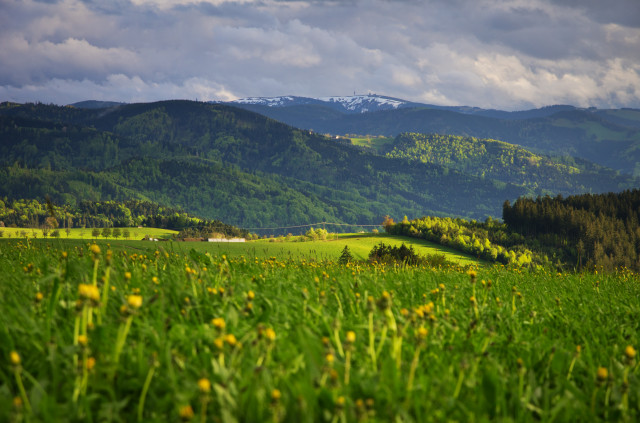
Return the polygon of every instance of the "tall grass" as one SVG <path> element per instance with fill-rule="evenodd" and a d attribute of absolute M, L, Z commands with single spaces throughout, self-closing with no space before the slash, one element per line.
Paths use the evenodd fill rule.
<path fill-rule="evenodd" d="M 637 421 L 640 404 L 637 356 L 640 309 L 638 276 L 625 271 L 611 275 L 530 273 L 485 267 L 472 274 L 455 268 L 439 269 L 349 265 L 294 259 L 219 256 L 193 251 L 182 253 L 163 250 L 163 244 L 150 251 L 128 247 L 109 252 L 107 245 L 78 244 L 74 247 L 31 241 L 0 241 L 0 421 L 254 421 L 476 421 L 499 420 L 532 421 Z"/>

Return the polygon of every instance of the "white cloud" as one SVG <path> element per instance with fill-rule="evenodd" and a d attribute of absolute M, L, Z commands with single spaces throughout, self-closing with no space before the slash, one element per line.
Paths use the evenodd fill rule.
<path fill-rule="evenodd" d="M 509 109 L 565 103 L 583 106 L 639 107 L 640 25 L 624 14 L 638 10 L 633 1 L 617 0 L 608 10 L 597 1 L 557 0 L 439 0 L 421 1 L 361 0 L 341 1 L 247 0 L 115 0 L 111 2 L 70 0 L 43 2 L 32 0 L 0 0 L 0 99 L 65 103 L 91 98 L 130 101 L 147 101 L 170 98 L 230 99 L 234 97 L 292 95 L 327 96 L 370 91 L 416 101 Z"/>

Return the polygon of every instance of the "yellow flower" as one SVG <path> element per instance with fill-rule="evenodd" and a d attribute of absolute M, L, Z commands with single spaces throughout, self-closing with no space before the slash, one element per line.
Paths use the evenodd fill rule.
<path fill-rule="evenodd" d="M 281 397 L 281 392 L 277 389 L 273 389 L 271 393 L 271 399 L 275 402 L 279 401 Z"/>
<path fill-rule="evenodd" d="M 128 271 L 124 273 L 124 277 L 126 280 L 130 280 L 132 276 L 131 272 Z"/>
<path fill-rule="evenodd" d="M 232 334 L 227 334 L 226 336 L 225 334 L 224 341 L 225 341 L 231 346 L 233 347 L 234 346 L 237 344 L 237 340 L 235 336 Z"/>
<path fill-rule="evenodd" d="M 348 331 L 346 334 L 346 342 L 349 343 L 354 343 L 356 339 L 356 335 L 354 331 Z"/>
<path fill-rule="evenodd" d="M 428 331 L 426 328 L 422 327 L 421 327 L 417 329 L 417 334 L 416 334 L 419 339 L 424 339 L 428 335 Z"/>
<path fill-rule="evenodd" d="M 275 341 L 276 337 L 276 332 L 271 328 L 267 328 L 264 333 L 265 336 L 267 340 L 271 341 Z"/>
<path fill-rule="evenodd" d="M 599 367 L 597 370 L 597 377 L 598 381 L 602 381 L 600 382 L 607 380 L 608 376 L 608 372 L 607 368 L 603 367 Z"/>
<path fill-rule="evenodd" d="M 191 406 L 192 405 L 185 405 L 179 408 L 179 415 L 181 419 L 186 420 L 191 420 L 194 416 L 194 412 Z"/>
<path fill-rule="evenodd" d="M 35 298 L 36 302 L 41 302 L 44 297 L 42 293 L 41 292 L 37 292 Z"/>
<path fill-rule="evenodd" d="M 86 362 L 86 366 L 87 370 L 91 371 L 95 367 L 96 361 L 97 360 L 93 357 L 89 357 Z"/>
<path fill-rule="evenodd" d="M 22 408 L 23 404 L 22 398 L 18 396 L 17 396 L 13 398 L 13 406 L 17 409 L 18 409 Z"/>
<path fill-rule="evenodd" d="M 217 338 L 213 341 L 216 348 L 221 349 L 219 350 L 223 349 L 224 345 L 224 339 L 220 337 L 218 338 Z"/>
<path fill-rule="evenodd" d="M 255 294 L 254 292 L 250 290 L 247 294 L 246 298 L 248 299 L 246 300 L 250 300 L 249 301 L 254 299 L 255 298 Z"/>
<path fill-rule="evenodd" d="M 200 392 L 205 393 L 209 393 L 211 389 L 211 382 L 206 378 L 202 378 L 198 380 L 198 385 Z"/>
<path fill-rule="evenodd" d="M 88 342 L 88 337 L 85 335 L 78 335 L 78 344 L 84 347 L 87 346 Z"/>
<path fill-rule="evenodd" d="M 88 284 L 79 284 L 78 289 L 79 294 L 81 298 L 88 299 L 94 302 L 99 302 L 100 298 L 100 293 L 98 288 L 96 285 Z"/>
<path fill-rule="evenodd" d="M 101 254 L 100 253 L 101 251 L 99 246 L 95 244 L 92 244 L 89 248 L 91 252 L 95 255 Z"/>
<path fill-rule="evenodd" d="M 219 317 L 212 319 L 212 323 L 215 328 L 219 330 L 224 330 L 226 325 L 224 319 Z"/>
<path fill-rule="evenodd" d="M 327 363 L 331 365 L 334 362 L 335 358 L 333 354 L 329 353 L 325 356 Z"/>
<path fill-rule="evenodd" d="M 625 348 L 625 354 L 628 359 L 631 360 L 636 357 L 636 351 L 633 346 L 629 345 Z"/>
<path fill-rule="evenodd" d="M 137 309 L 141 307 L 143 301 L 142 296 L 138 295 L 129 295 L 127 298 L 127 302 L 130 307 L 134 309 Z"/>
<path fill-rule="evenodd" d="M 16 365 L 16 366 L 20 364 L 21 360 L 20 355 L 15 351 L 11 351 L 10 354 L 10 358 L 11 364 Z"/>

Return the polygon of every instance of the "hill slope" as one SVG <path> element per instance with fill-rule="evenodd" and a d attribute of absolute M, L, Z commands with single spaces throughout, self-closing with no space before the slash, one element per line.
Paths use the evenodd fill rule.
<path fill-rule="evenodd" d="M 364 134 L 394 136 L 404 132 L 448 134 L 454 135 L 493 139 L 519 145 L 537 152 L 554 155 L 570 155 L 591 161 L 600 165 L 624 172 L 640 175 L 640 110 L 612 110 L 580 109 L 570 106 L 557 106 L 521 112 L 505 112 L 472 108 L 424 106 L 404 107 L 367 113 L 345 113 L 321 104 L 278 107 L 252 104 L 241 106 L 290 125 L 322 133 L 337 134 Z"/>
<path fill-rule="evenodd" d="M 524 188 L 466 175 L 440 166 L 380 156 L 293 128 L 248 111 L 227 106 L 184 101 L 169 101 L 156 103 L 126 105 L 108 109 L 81 109 L 43 105 L 3 104 L 0 108 L 0 165 L 0 195 L 12 197 L 41 197 L 48 193 L 61 201 L 139 198 L 163 203 L 207 217 L 246 227 L 302 224 L 329 219 L 347 223 L 378 224 L 384 215 L 458 215 L 477 218 L 499 214 L 501 202 L 528 193 Z"/>
<path fill-rule="evenodd" d="M 388 157 L 397 157 L 444 166 L 471 175 L 524 186 L 540 194 L 561 194 L 565 195 L 577 192 L 598 192 L 617 191 L 633 187 L 638 181 L 628 175 L 619 175 L 613 171 L 583 160 L 566 157 L 552 157 L 535 154 L 523 148 L 499 141 L 487 139 L 480 139 L 450 135 L 429 135 L 404 133 L 396 137 L 387 154 Z"/>

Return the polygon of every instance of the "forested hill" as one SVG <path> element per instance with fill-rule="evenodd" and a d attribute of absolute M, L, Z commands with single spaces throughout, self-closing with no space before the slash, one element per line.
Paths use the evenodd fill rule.
<path fill-rule="evenodd" d="M 333 109 L 319 105 L 304 105 L 285 107 L 271 107 L 256 105 L 243 105 L 254 111 L 297 127 L 335 135 L 360 134 L 395 136 L 403 132 L 447 134 L 499 140 L 551 155 L 568 155 L 582 158 L 612 169 L 640 176 L 640 110 L 629 109 L 603 110 L 566 107 L 543 108 L 536 111 L 510 113 L 497 111 L 463 113 L 455 108 L 447 109 L 428 107 L 415 107 L 356 114 L 341 113 Z"/>
<path fill-rule="evenodd" d="M 282 226 L 327 221 L 365 224 L 380 223 L 384 215 L 452 215 L 478 218 L 500 215 L 500 206 L 505 199 L 513 199 L 530 192 L 522 187 L 467 175 L 438 165 L 379 156 L 305 131 L 298 130 L 255 113 L 227 106 L 185 101 L 167 101 L 155 103 L 124 105 L 102 109 L 80 109 L 37 104 L 19 105 L 4 102 L 0 108 L 0 195 L 12 198 L 42 198 L 48 194 L 59 204 L 90 200 L 149 200 L 244 227 Z"/>
<path fill-rule="evenodd" d="M 543 195 L 553 195 L 560 194 L 567 195 L 582 192 L 600 192 L 619 191 L 637 186 L 638 180 L 628 175 L 620 175 L 610 169 L 604 168 L 587 161 L 570 157 L 552 157 L 533 153 L 521 147 L 494 140 L 448 135 L 404 133 L 396 137 L 393 143 L 389 146 L 387 156 L 407 159 L 444 166 L 467 174 L 525 186 Z"/>
<path fill-rule="evenodd" d="M 505 203 L 503 210 L 503 220 L 512 231 L 522 234 L 532 245 L 542 249 L 558 251 L 565 261 L 579 268 L 585 267 L 611 269 L 625 267 L 636 271 L 640 270 L 640 190 L 633 190 L 620 193 L 563 197 L 540 197 L 536 199 L 519 198 L 513 205 Z"/>

